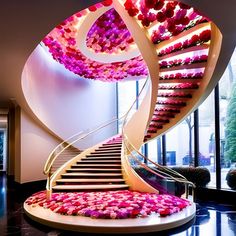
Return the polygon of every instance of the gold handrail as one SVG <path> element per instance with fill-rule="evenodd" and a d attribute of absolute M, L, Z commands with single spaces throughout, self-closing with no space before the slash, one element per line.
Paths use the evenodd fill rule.
<path fill-rule="evenodd" d="M 168 181 L 172 180 L 176 182 L 183 183 L 185 184 L 185 189 L 186 199 L 187 199 L 189 194 L 188 189 L 189 191 L 189 186 L 192 186 L 192 196 L 194 200 L 194 194 L 195 184 L 188 180 L 183 176 L 177 172 L 165 166 L 159 165 L 159 164 L 154 162 L 148 158 L 146 157 L 141 153 L 129 142 L 128 143 L 130 145 L 127 145 L 127 140 L 128 141 L 127 137 L 123 132 L 123 138 L 124 148 L 129 151 L 129 156 L 137 162 L 141 166 L 146 170 L 151 173 Z M 133 153 L 134 150 L 139 156 L 140 156 L 147 161 L 149 161 L 159 168 L 163 169 L 168 172 L 170 172 L 175 175 L 178 176 L 180 177 L 178 178 L 177 178 L 167 173 L 160 170 L 161 169 L 156 169 L 155 171 L 149 167 L 144 163 L 139 160 Z M 131 146 L 133 150 L 132 150 L 128 147 Z"/>
<path fill-rule="evenodd" d="M 53 150 L 50 154 L 45 164 L 43 173 L 46 175 L 47 175 L 47 189 L 50 196 L 51 190 L 51 183 L 50 185 L 51 179 L 54 175 L 54 172 L 52 175 L 51 170 L 52 166 L 54 162 L 61 153 L 69 147 L 73 145 L 74 143 L 78 142 L 83 139 L 96 132 L 107 126 L 116 121 L 122 120 L 122 119 L 126 117 L 126 119 L 128 115 L 132 109 L 132 108 L 136 102 L 138 100 L 146 85 L 148 80 L 148 78 L 147 78 L 140 92 L 128 110 L 124 115 L 119 118 L 117 118 L 113 119 L 105 124 L 100 126 L 97 128 L 81 136 L 81 135 L 85 132 L 80 132 L 76 134 L 73 135 L 66 140 L 61 143 L 55 148 Z M 80 135 L 81 137 L 78 138 L 72 142 L 70 142 L 70 140 L 77 136 Z M 61 148 L 62 146 L 63 148 L 58 152 L 60 153 L 55 154 L 56 151 Z M 63 145 L 67 144 L 66 145 L 66 146 Z"/>
<path fill-rule="evenodd" d="M 97 128 L 85 134 L 84 133 L 86 132 L 80 132 L 72 136 L 65 141 L 64 141 L 61 143 L 55 148 L 54 149 L 49 156 L 49 157 L 45 165 L 44 169 L 44 173 L 45 175 L 49 174 L 51 168 L 54 162 L 59 155 L 69 147 L 73 145 L 75 143 L 98 131 L 99 130 L 121 119 L 123 119 L 124 116 L 123 116 L 119 118 L 114 118 L 110 121 L 106 123 L 103 125 L 101 125 Z M 60 152 L 55 155 L 54 154 L 58 148 L 65 144 L 68 144 L 60 150 Z M 79 135 L 79 134 L 83 135 L 76 139 L 72 142 L 68 143 L 70 140 Z"/>
<path fill-rule="evenodd" d="M 158 173 L 154 171 L 144 163 L 140 162 L 132 153 L 134 151 L 140 156 L 147 161 L 151 162 L 153 164 L 157 167 L 161 169 L 163 169 L 168 172 L 170 172 L 175 175 L 179 176 L 181 178 L 177 178 L 169 174 L 158 169 L 156 170 L 159 172 L 171 178 L 170 179 L 170 180 L 174 180 L 179 182 L 183 182 L 192 185 L 194 188 L 195 186 L 193 182 L 187 180 L 186 177 L 185 177 L 179 173 L 165 166 L 163 166 L 155 162 L 154 162 L 145 156 L 137 150 L 136 149 L 130 142 L 128 142 L 130 147 L 131 146 L 133 150 L 130 149 L 126 143 L 126 142 L 128 139 L 126 135 L 124 135 L 123 138 L 125 141 L 124 143 L 126 148 L 127 148 L 134 159 L 141 164 L 140 165 L 142 166 L 147 170 L 159 176 L 159 177 L 166 178 L 165 176 L 161 175 Z"/>
<path fill-rule="evenodd" d="M 71 146 L 75 143 L 83 139 L 101 129 L 107 126 L 116 121 L 122 120 L 124 117 L 128 117 L 127 116 L 136 102 L 139 98 L 148 80 L 148 78 L 147 78 L 139 94 L 134 101 L 128 110 L 124 115 L 119 118 L 113 118 L 112 120 L 85 134 L 84 136 L 80 137 L 72 142 L 70 142 L 70 140 L 79 135 L 81 135 L 86 132 L 84 132 L 82 131 L 75 134 L 70 137 L 66 140 L 65 140 L 53 149 L 53 150 L 50 154 L 45 164 L 43 173 L 46 175 L 48 174 L 51 168 L 54 161 L 55 161 L 59 154 L 60 154 L 66 149 L 70 146 Z M 63 147 L 58 154 L 55 155 L 55 153 L 59 148 Z M 67 145 L 64 147 L 62 146 Z"/>
<path fill-rule="evenodd" d="M 129 155 L 139 163 L 139 165 L 143 167 L 148 171 L 154 174 L 155 175 L 167 180 L 173 180 L 177 182 L 181 182 L 186 184 L 184 185 L 187 186 L 191 185 L 194 190 L 195 186 L 193 182 L 187 180 L 184 176 L 177 172 L 165 166 L 163 166 L 153 161 L 146 157 L 141 153 L 136 148 L 131 142 L 125 133 L 124 127 L 126 125 L 129 114 L 129 113 L 132 109 L 132 108 L 135 103 L 133 103 L 133 104 L 129 109 L 125 116 L 122 127 L 122 133 L 125 152 L 125 153 L 129 153 Z M 153 170 L 144 163 L 140 161 L 133 155 L 132 151 L 134 151 L 145 160 L 150 162 L 155 166 L 159 168 L 155 171 Z M 145 83 L 136 100 L 137 100 L 147 84 L 148 78 L 145 82 Z M 186 190 L 186 197 L 188 196 L 188 192 Z M 177 178 L 172 175 L 178 176 L 178 178 Z"/>
<path fill-rule="evenodd" d="M 46 176 L 49 172 L 49 168 L 50 169 L 53 163 L 57 157 L 58 155 L 62 153 L 63 147 L 66 143 L 67 145 L 69 141 L 75 137 L 83 133 L 83 131 L 81 131 L 73 135 L 66 140 L 65 140 L 58 145 L 53 149 L 49 155 L 49 156 L 44 166 L 44 168 L 43 172 Z M 60 152 L 56 154 L 57 150 L 62 148 L 62 150 L 60 150 Z"/>

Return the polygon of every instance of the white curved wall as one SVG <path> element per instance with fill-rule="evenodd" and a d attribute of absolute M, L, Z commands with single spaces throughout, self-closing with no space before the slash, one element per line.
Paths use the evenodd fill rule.
<path fill-rule="evenodd" d="M 30 107 L 36 116 L 54 133 L 62 139 L 65 139 L 74 134 L 80 131 L 86 130 L 90 130 L 105 122 L 110 120 L 116 116 L 116 92 L 115 83 L 108 83 L 79 78 L 71 72 L 66 70 L 63 66 L 52 59 L 50 54 L 43 47 L 39 45 L 30 56 L 24 68 L 22 75 L 22 86 L 25 97 Z M 104 135 L 103 133 L 104 139 L 115 134 L 116 130 L 116 124 L 114 124 Z"/>
<path fill-rule="evenodd" d="M 20 140 L 19 147 L 16 160 L 15 161 L 15 181 L 22 183 L 41 180 L 46 179 L 46 177 L 43 173 L 43 169 L 47 159 L 52 150 L 58 145 L 58 141 L 54 137 L 50 135 L 43 129 L 37 125 L 32 118 L 27 115 L 23 110 L 19 110 L 20 120 L 19 129 L 20 135 Z"/>

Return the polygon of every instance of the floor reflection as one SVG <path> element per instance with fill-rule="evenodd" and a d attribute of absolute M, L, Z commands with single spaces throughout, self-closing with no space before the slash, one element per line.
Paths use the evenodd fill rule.
<path fill-rule="evenodd" d="M 6 197 L 6 178 L 0 177 L 0 219 L 2 216 L 3 218 L 6 213 L 6 204 L 7 206 Z"/>
<path fill-rule="evenodd" d="M 93 234 L 78 233 L 65 231 L 52 228 L 41 225 L 33 221 L 26 216 L 23 211 L 22 205 L 25 199 L 33 193 L 35 189 L 30 188 L 26 191 L 16 190 L 15 186 L 10 183 L 4 175 L 0 175 L 0 236 L 11 235 L 26 235 L 41 236 L 45 235 L 54 236 L 63 236 L 70 235 L 68 236 L 79 235 L 91 235 Z M 175 229 L 163 232 L 144 234 L 137 234 L 140 235 L 159 235 L 163 236 L 167 235 L 184 236 L 236 236 L 236 206 L 231 206 L 219 205 L 208 203 L 197 203 L 196 217 L 192 221 L 187 224 Z M 39 192 L 42 189 L 38 189 Z"/>

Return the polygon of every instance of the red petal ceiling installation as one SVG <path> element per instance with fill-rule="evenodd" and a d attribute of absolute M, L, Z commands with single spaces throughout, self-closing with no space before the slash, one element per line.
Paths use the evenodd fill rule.
<path fill-rule="evenodd" d="M 86 40 L 86 45 L 90 48 L 97 52 L 103 52 L 111 54 L 114 53 L 118 53 L 125 50 L 128 51 L 130 47 L 134 44 L 134 41 L 124 22 L 114 8 L 112 8 L 106 12 L 100 17 L 96 21 L 88 33 Z"/>
<path fill-rule="evenodd" d="M 43 39 L 43 43 L 47 46 L 54 59 L 65 66 L 65 68 L 84 78 L 105 81 L 115 81 L 145 78 L 148 74 L 148 69 L 139 51 L 135 42 L 123 21 L 112 5 L 112 0 L 107 0 L 86 9 L 73 15 L 65 20 L 54 29 Z M 201 16 L 196 10 L 182 3 L 176 1 L 154 0 L 127 0 L 121 1 L 130 16 L 135 18 L 154 44 L 158 44 L 175 36 L 201 23 L 209 21 L 205 17 Z M 209 29 L 205 29 L 200 32 L 190 36 L 183 40 L 158 51 L 158 56 L 168 55 L 169 53 L 178 51 L 208 42 L 212 34 Z M 207 53 L 206 51 L 193 57 L 179 58 L 173 61 L 163 60 L 159 62 L 161 68 L 168 68 L 180 65 L 186 65 L 207 60 Z M 80 37 L 80 33 L 84 26 L 87 19 L 94 14 L 93 21 L 89 29 L 84 31 L 85 37 Z M 100 56 L 106 57 L 106 61 L 100 60 Z M 166 78 L 168 75 L 162 75 Z M 118 57 L 120 53 L 122 56 Z"/>

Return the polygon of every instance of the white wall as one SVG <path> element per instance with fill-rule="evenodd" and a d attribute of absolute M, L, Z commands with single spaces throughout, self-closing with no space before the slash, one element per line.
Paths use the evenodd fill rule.
<path fill-rule="evenodd" d="M 44 130 L 22 110 L 20 112 L 20 134 L 21 132 L 20 138 L 21 142 L 20 143 L 20 155 L 17 157 L 21 159 L 16 163 L 15 169 L 18 170 L 18 177 L 16 179 L 17 182 L 22 183 L 46 179 L 46 177 L 43 173 L 43 169 L 46 161 L 50 153 L 54 148 L 55 146 L 59 144 L 58 140 L 52 136 L 48 134 L 48 132 Z"/>
<path fill-rule="evenodd" d="M 46 178 L 43 174 L 43 168 L 48 156 L 53 149 L 59 142 L 57 137 L 63 140 L 80 131 L 93 129 L 116 117 L 116 90 L 115 83 L 107 83 L 78 78 L 75 74 L 65 70 L 63 66 L 53 60 L 48 54 L 44 47 L 38 46 L 29 58 L 24 68 L 22 75 L 22 88 L 26 99 L 33 112 L 46 127 L 46 129 L 42 128 L 37 121 L 32 119 L 22 110 L 20 117 L 20 149 L 20 154 L 16 163 L 16 181 L 22 183 L 44 179 Z M 90 141 L 86 140 L 86 147 L 106 139 L 116 133 L 116 122 L 104 132 L 94 135 Z"/>
<path fill-rule="evenodd" d="M 64 66 L 54 61 L 49 53 L 43 47 L 39 45 L 31 55 L 28 60 L 24 68 L 22 76 L 22 86 L 25 97 L 30 107 L 36 116 L 54 133 L 61 138 L 65 139 L 74 134 L 80 131 L 89 130 L 98 126 L 116 116 L 116 92 L 115 83 L 110 83 L 78 78 L 78 76 L 69 71 L 65 70 Z M 116 130 L 116 123 L 105 132 L 107 133 L 102 135 L 101 139 L 105 139 L 115 134 Z"/>

